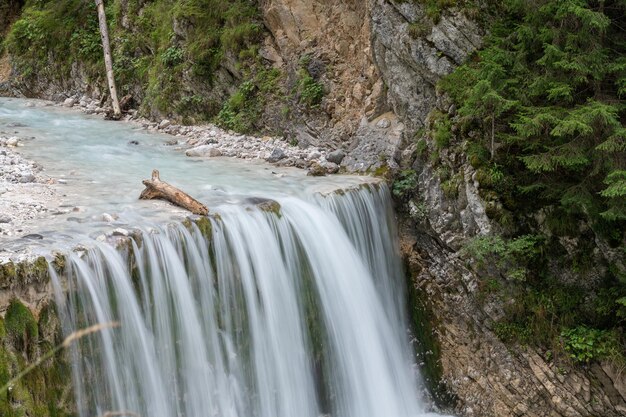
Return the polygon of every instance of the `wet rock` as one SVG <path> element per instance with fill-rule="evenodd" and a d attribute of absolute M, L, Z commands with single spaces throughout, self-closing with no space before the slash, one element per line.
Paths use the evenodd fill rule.
<path fill-rule="evenodd" d="M 122 236 L 126 237 L 129 236 L 130 232 L 128 230 L 121 228 L 116 228 L 112 233 L 113 236 Z"/>
<path fill-rule="evenodd" d="M 271 163 L 275 163 L 287 157 L 287 156 L 285 152 L 282 148 L 277 147 L 273 149 L 273 150 L 269 157 L 268 156 L 267 161 Z"/>
<path fill-rule="evenodd" d="M 317 163 L 313 163 L 308 170 L 307 175 L 310 176 L 325 176 L 327 172 L 326 170 L 321 164 Z"/>
<path fill-rule="evenodd" d="M 328 174 L 334 174 L 338 172 L 339 170 L 339 165 L 335 163 L 326 161 L 320 165 L 325 169 Z"/>
<path fill-rule="evenodd" d="M 104 221 L 110 223 L 114 222 L 118 218 L 117 216 L 106 213 L 103 213 L 102 216 L 102 221 Z"/>
<path fill-rule="evenodd" d="M 346 154 L 343 150 L 339 149 L 332 152 L 327 155 L 326 160 L 330 162 L 338 165 L 341 164 L 341 163 L 344 158 Z"/>
<path fill-rule="evenodd" d="M 13 147 L 17 146 L 19 142 L 19 138 L 15 137 L 11 137 L 6 140 L 6 144 L 7 146 L 11 146 Z"/>
<path fill-rule="evenodd" d="M 38 240 L 42 240 L 43 238 L 43 236 L 39 234 L 28 234 L 22 237 L 25 239 Z"/>
<path fill-rule="evenodd" d="M 127 143 L 130 145 L 139 145 L 139 141 L 135 140 L 131 140 Z"/>

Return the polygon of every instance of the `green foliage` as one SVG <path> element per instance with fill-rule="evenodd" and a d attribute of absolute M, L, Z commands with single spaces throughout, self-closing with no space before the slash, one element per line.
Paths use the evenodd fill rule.
<path fill-rule="evenodd" d="M 499 236 L 480 236 L 473 239 L 468 242 L 463 249 L 464 254 L 471 257 L 480 269 L 488 265 L 493 266 L 497 266 L 503 273 L 506 278 L 515 281 L 526 281 L 544 250 L 545 243 L 544 238 L 538 235 L 524 235 L 513 239 L 505 239 Z"/>
<path fill-rule="evenodd" d="M 413 170 L 404 170 L 399 173 L 396 177 L 393 183 L 392 188 L 392 192 L 395 197 L 399 199 L 405 199 L 413 193 L 417 187 L 417 173 Z"/>
<path fill-rule="evenodd" d="M 309 107 L 317 107 L 321 102 L 324 95 L 323 86 L 310 75 L 306 69 L 303 68 L 298 71 L 299 78 L 298 83 L 298 92 L 300 101 Z"/>
<path fill-rule="evenodd" d="M 484 48 L 442 81 L 440 87 L 452 98 L 458 109 L 455 132 L 465 141 L 468 161 L 474 167 L 488 216 L 507 224 L 506 236 L 479 238 L 469 244 L 465 252 L 479 261 L 477 266 L 488 278 L 506 282 L 498 294 L 508 300 L 507 314 L 494 330 L 504 340 L 548 346 L 554 353 L 566 349 L 579 363 L 602 358 L 609 349 L 608 339 L 623 344 L 620 334 L 626 312 L 624 305 L 626 286 L 622 265 L 626 255 L 626 138 L 624 97 L 626 92 L 626 54 L 625 29 L 621 23 L 626 12 L 626 3 L 619 0 L 547 0 L 537 3 L 508 0 L 493 5 L 496 16 L 489 29 Z M 594 251 L 598 239 L 611 246 L 619 260 L 601 266 Z M 568 276 L 582 281 L 565 283 L 550 273 L 559 268 Z M 585 278 L 601 269 L 601 279 L 591 284 Z M 564 248 L 565 237 L 576 243 L 576 247 Z"/>
<path fill-rule="evenodd" d="M 254 76 L 240 85 L 238 90 L 234 93 L 224 105 L 217 116 L 216 121 L 222 127 L 236 131 L 247 133 L 257 130 L 262 127 L 258 125 L 265 101 L 280 94 L 280 89 L 278 83 L 282 75 L 278 69 L 272 68 L 270 69 L 261 67 Z"/>
<path fill-rule="evenodd" d="M 220 98 L 211 94 L 216 74 L 226 60 L 241 71 L 254 64 L 263 28 L 259 12 L 255 4 L 247 0 L 178 0 L 134 1 L 110 0 L 106 8 L 116 77 L 120 94 L 132 94 L 140 104 L 143 115 L 166 115 L 196 121 L 211 119 L 222 106 Z M 79 63 L 90 83 L 104 85 L 103 60 L 96 11 L 92 0 L 39 0 L 27 2 L 19 19 L 13 24 L 4 43 L 20 75 L 27 80 L 39 78 L 61 83 L 71 78 L 74 63 Z"/>
<path fill-rule="evenodd" d="M 161 62 L 165 65 L 171 67 L 175 66 L 183 62 L 184 57 L 184 53 L 182 49 L 178 47 L 172 46 L 164 51 L 161 55 Z"/>
<path fill-rule="evenodd" d="M 623 153 L 626 148 L 624 121 L 626 107 L 622 103 L 626 74 L 626 45 L 623 41 L 623 29 L 618 23 L 626 11 L 626 3 L 616 0 L 607 1 L 579 0 L 571 1 L 549 0 L 536 7 L 523 2 L 507 1 L 499 6 L 500 16 L 482 50 L 467 64 L 459 68 L 440 85 L 456 101 L 465 131 L 478 129 L 482 134 L 470 141 L 490 150 L 491 158 L 503 167 L 503 173 L 511 179 L 511 192 L 524 201 L 525 208 L 532 210 L 555 205 L 570 213 L 584 214 L 598 232 L 608 223 L 623 227 L 626 219 L 626 207 L 621 176 L 617 173 L 626 169 Z M 475 157 L 473 164 L 483 160 Z"/>
<path fill-rule="evenodd" d="M 617 358 L 622 359 L 624 346 L 620 346 L 620 342 L 618 336 L 613 332 L 581 326 L 563 330 L 561 333 L 565 350 L 569 353 L 570 357 L 577 362 L 584 363 L 588 363 L 593 360 L 612 359 Z"/>
<path fill-rule="evenodd" d="M 433 124 L 434 126 L 434 130 L 433 137 L 435 144 L 438 149 L 443 149 L 449 146 L 450 142 L 452 138 L 452 123 L 448 116 L 449 115 L 442 115 L 436 119 Z"/>

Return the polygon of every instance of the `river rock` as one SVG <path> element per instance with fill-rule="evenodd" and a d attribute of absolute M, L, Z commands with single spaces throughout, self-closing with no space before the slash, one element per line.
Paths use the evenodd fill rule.
<path fill-rule="evenodd" d="M 19 138 L 15 137 L 9 137 L 11 138 L 7 139 L 6 144 L 8 146 L 13 146 L 13 147 L 17 146 L 19 142 Z"/>
<path fill-rule="evenodd" d="M 269 157 L 268 156 L 267 161 L 271 163 L 275 163 L 283 159 L 287 156 L 282 148 L 277 147 L 273 149 L 273 150 Z"/>
<path fill-rule="evenodd" d="M 63 102 L 63 106 L 68 107 L 73 107 L 76 103 L 77 102 L 76 98 L 72 97 L 69 98 L 68 98 Z"/>
<path fill-rule="evenodd" d="M 20 183 L 28 183 L 33 182 L 35 181 L 35 177 L 33 174 L 29 173 L 23 173 L 21 176 L 21 178 L 19 180 Z"/>
<path fill-rule="evenodd" d="M 161 121 L 158 126 L 159 129 L 164 129 L 170 126 L 171 124 L 170 120 L 165 119 Z"/>
<path fill-rule="evenodd" d="M 325 176 L 327 172 L 326 170 L 321 164 L 317 163 L 313 163 L 308 170 L 307 175 L 310 176 Z"/>
<path fill-rule="evenodd" d="M 343 150 L 339 149 L 332 152 L 327 155 L 326 160 L 330 162 L 338 165 L 341 164 L 341 163 L 345 156 L 345 152 Z"/>
<path fill-rule="evenodd" d="M 321 157 L 321 153 L 318 151 L 313 151 L 308 154 L 306 159 L 310 161 L 313 160 L 319 159 Z"/>
<path fill-rule="evenodd" d="M 222 152 L 218 149 L 213 146 L 209 145 L 202 145 L 197 147 L 189 149 L 184 153 L 189 157 L 215 157 L 222 156 Z"/>
<path fill-rule="evenodd" d="M 325 169 L 328 174 L 334 174 L 338 172 L 339 170 L 339 165 L 335 163 L 327 161 L 327 162 L 322 163 L 321 166 Z"/>

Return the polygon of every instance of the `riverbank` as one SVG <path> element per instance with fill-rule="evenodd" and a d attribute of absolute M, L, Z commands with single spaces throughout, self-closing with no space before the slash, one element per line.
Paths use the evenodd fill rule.
<path fill-rule="evenodd" d="M 331 151 L 321 147 L 310 146 L 303 148 L 286 142 L 283 138 L 267 136 L 261 137 L 236 133 L 229 130 L 225 130 L 214 124 L 205 124 L 188 126 L 176 124 L 167 119 L 154 121 L 138 116 L 137 110 L 129 110 L 120 121 L 134 124 L 150 132 L 158 132 L 167 134 L 173 137 L 167 144 L 184 149 L 186 156 L 196 158 L 231 157 L 250 160 L 262 160 L 280 167 L 294 167 L 307 170 L 309 175 L 318 176 L 342 172 L 341 164 L 347 153 L 342 149 Z M 81 96 L 75 95 L 55 104 L 79 110 L 86 114 L 106 115 L 112 109 L 100 106 L 100 101 L 96 100 L 85 95 Z"/>

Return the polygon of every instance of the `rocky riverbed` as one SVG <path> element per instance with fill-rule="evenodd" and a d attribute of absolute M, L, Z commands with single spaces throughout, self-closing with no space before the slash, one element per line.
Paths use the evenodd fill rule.
<path fill-rule="evenodd" d="M 294 167 L 308 170 L 309 175 L 318 176 L 337 173 L 341 171 L 341 164 L 347 153 L 341 149 L 329 151 L 321 147 L 309 146 L 305 148 L 292 145 L 281 138 L 267 136 L 259 137 L 241 134 L 231 131 L 227 131 L 213 124 L 189 126 L 174 124 L 169 120 L 151 121 L 137 115 L 136 110 L 131 110 L 123 117 L 124 121 L 138 124 L 144 129 L 149 131 L 165 133 L 174 137 L 167 143 L 172 146 L 177 146 L 184 149 L 187 156 L 195 158 L 230 157 L 245 159 L 259 159 L 283 167 Z M 61 104 L 66 107 L 79 109 L 87 114 L 100 114 L 105 115 L 110 112 L 110 108 L 100 106 L 100 102 L 89 97 L 76 95 L 65 99 Z"/>
<path fill-rule="evenodd" d="M 52 208 L 58 204 L 56 192 L 50 185 L 55 181 L 41 172 L 42 168 L 38 163 L 25 159 L 16 151 L 21 141 L 29 139 L 10 135 L 6 132 L 0 131 L 0 236 L 13 236 L 20 235 L 29 236 L 29 231 L 26 222 L 61 211 L 57 208 Z M 36 238 L 36 234 L 29 237 Z"/>

